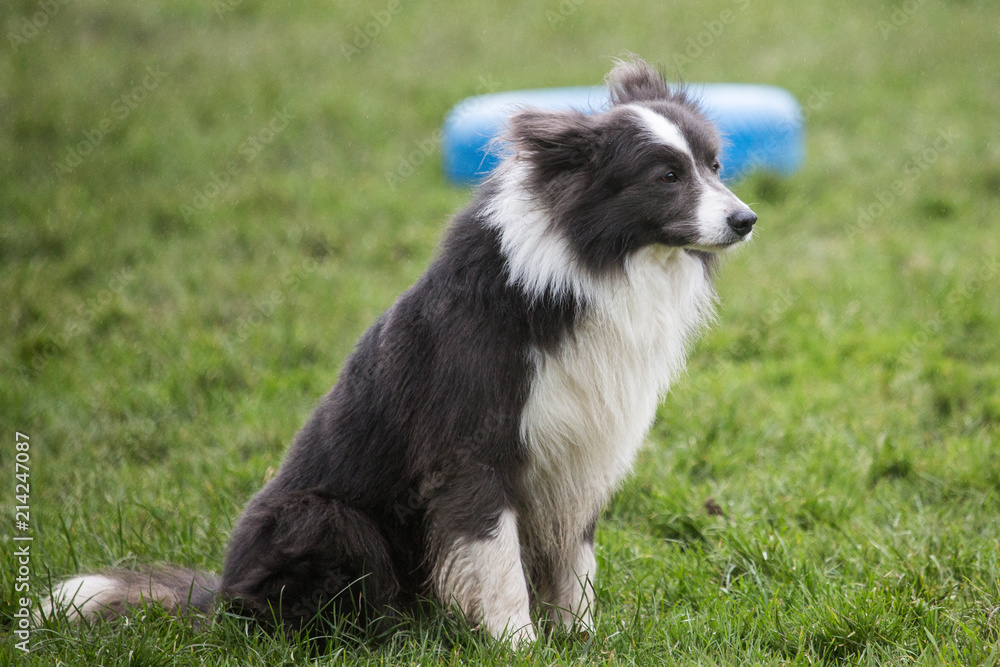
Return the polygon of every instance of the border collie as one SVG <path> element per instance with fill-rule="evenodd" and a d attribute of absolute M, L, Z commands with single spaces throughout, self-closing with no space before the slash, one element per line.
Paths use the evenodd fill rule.
<path fill-rule="evenodd" d="M 513 645 L 536 637 L 530 609 L 564 627 L 591 631 L 594 611 L 594 531 L 601 509 L 631 468 L 662 396 L 682 369 L 689 342 L 714 314 L 712 277 L 716 254 L 748 240 L 757 216 L 720 182 L 719 135 L 687 92 L 670 86 L 656 70 L 637 59 L 617 64 L 606 79 L 613 104 L 600 114 L 523 109 L 508 121 L 509 155 L 454 221 L 432 266 L 361 338 L 335 385 L 300 431 L 277 475 L 249 502 L 233 530 L 221 579 L 187 570 L 115 571 L 62 582 L 42 608 L 78 616 L 113 616 L 144 600 L 160 602 L 179 613 L 190 607 L 208 612 L 218 600 L 266 626 L 298 629 L 315 619 L 345 614 L 366 625 L 430 597 Z"/>

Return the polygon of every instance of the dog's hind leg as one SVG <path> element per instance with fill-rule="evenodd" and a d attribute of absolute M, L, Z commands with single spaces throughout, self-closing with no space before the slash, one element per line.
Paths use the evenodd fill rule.
<path fill-rule="evenodd" d="M 317 491 L 301 491 L 270 493 L 264 491 L 250 503 L 238 522 L 229 544 L 222 584 L 222 594 L 236 612 L 253 616 L 267 628 L 280 621 L 288 631 L 306 627 L 318 614 L 331 619 L 341 614 L 349 615 L 351 621 L 363 626 L 373 622 L 382 622 L 391 611 L 399 591 L 399 585 L 385 539 L 374 522 L 366 515 L 331 496 Z"/>

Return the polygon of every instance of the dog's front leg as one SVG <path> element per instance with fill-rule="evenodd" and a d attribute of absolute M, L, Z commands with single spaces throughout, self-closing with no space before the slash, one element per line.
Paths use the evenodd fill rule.
<path fill-rule="evenodd" d="M 515 646 L 535 639 L 535 632 L 530 619 L 528 590 L 522 565 L 516 513 L 511 509 L 503 509 L 493 525 L 481 535 L 459 535 L 443 548 L 435 569 L 434 582 L 439 600 L 446 605 L 457 604 L 470 621 L 481 623 L 494 638 L 508 640 Z"/>
<path fill-rule="evenodd" d="M 593 617 L 595 600 L 594 579 L 597 570 L 592 533 L 578 544 L 574 552 L 565 555 L 554 568 L 543 602 L 548 608 L 550 618 L 567 629 L 589 632 L 593 631 Z"/>

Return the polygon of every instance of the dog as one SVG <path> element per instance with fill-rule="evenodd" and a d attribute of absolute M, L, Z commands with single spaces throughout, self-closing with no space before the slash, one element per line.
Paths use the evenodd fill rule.
<path fill-rule="evenodd" d="M 713 317 L 716 296 L 712 284 L 719 254 L 750 239 L 757 216 L 720 181 L 720 136 L 691 95 L 638 58 L 617 62 L 606 79 L 611 105 L 600 113 L 522 109 L 508 122 L 509 153 L 465 210 L 457 214 L 431 267 L 362 335 L 336 382 L 296 437 L 279 471 L 245 507 L 233 530 L 221 577 L 175 568 L 81 576 L 59 584 L 43 608 L 76 616 L 114 616 L 143 601 L 159 601 L 178 613 L 224 605 L 270 628 L 302 629 L 317 619 L 346 616 L 363 625 L 379 622 L 430 598 L 514 647 L 537 637 L 531 614 L 571 630 L 592 631 L 594 623 L 595 527 L 602 508 L 629 472 L 665 391 L 682 370 L 689 344 Z"/>

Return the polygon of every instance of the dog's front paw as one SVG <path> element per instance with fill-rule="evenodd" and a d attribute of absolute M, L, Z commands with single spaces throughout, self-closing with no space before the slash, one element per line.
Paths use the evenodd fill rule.
<path fill-rule="evenodd" d="M 512 648 L 516 650 L 534 642 L 537 637 L 535 629 L 530 623 L 507 632 L 506 635 Z"/>

